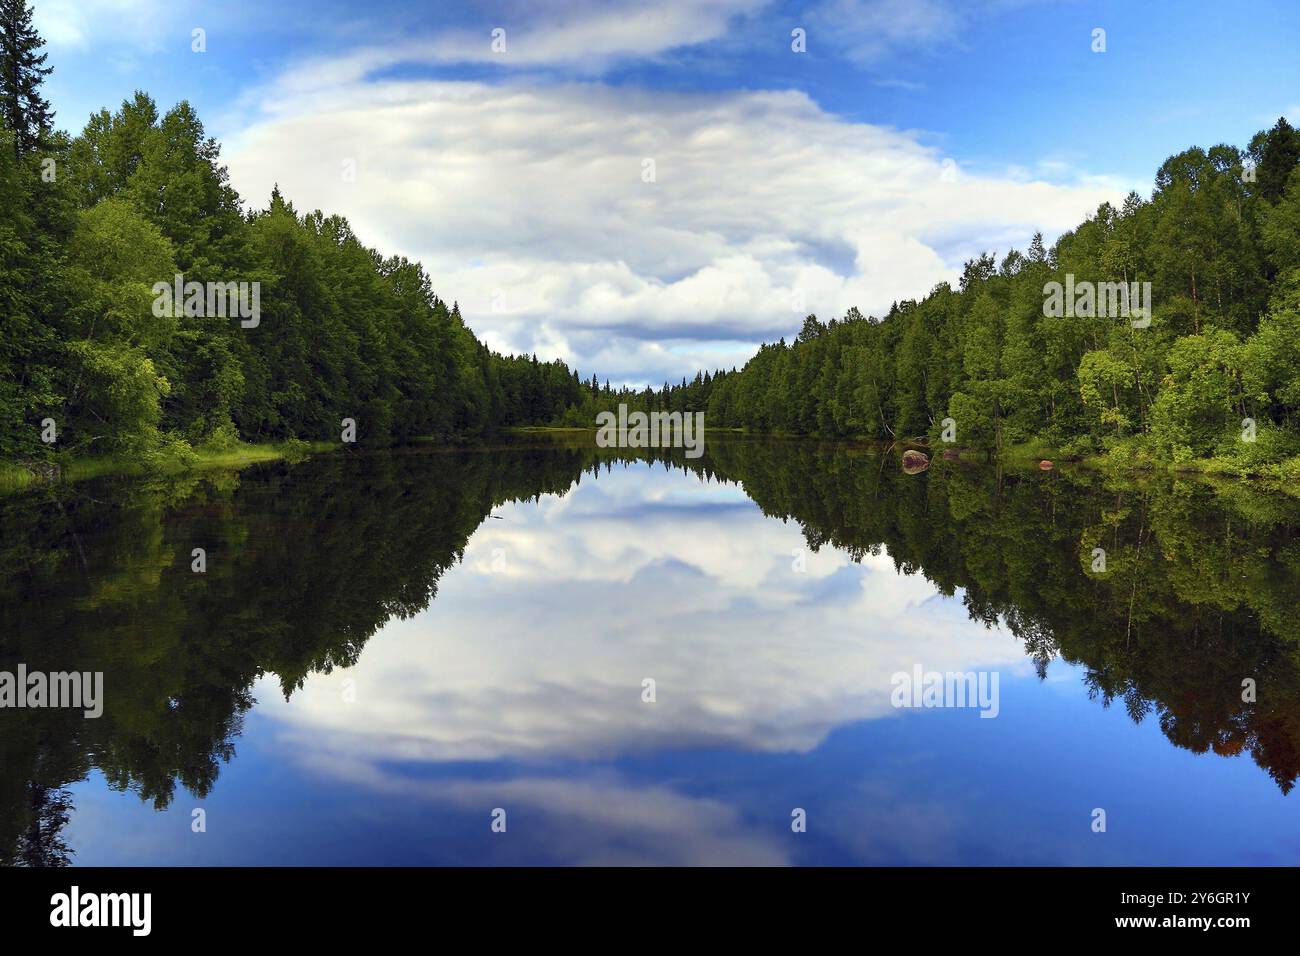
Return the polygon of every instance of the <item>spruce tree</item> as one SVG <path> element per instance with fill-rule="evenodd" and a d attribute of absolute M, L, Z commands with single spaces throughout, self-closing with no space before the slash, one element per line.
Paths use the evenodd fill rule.
<path fill-rule="evenodd" d="M 1256 166 L 1257 194 L 1272 204 L 1277 202 L 1285 191 L 1288 178 L 1300 161 L 1300 131 L 1290 125 L 1282 116 L 1270 130 L 1257 133 L 1251 142 L 1249 152 Z"/>
<path fill-rule="evenodd" d="M 40 93 L 40 86 L 52 69 L 44 66 L 48 54 L 38 52 L 45 42 L 32 25 L 32 10 L 25 0 L 0 0 L 0 119 L 15 135 L 15 148 L 19 155 L 42 146 L 50 130 L 53 115 L 49 103 Z"/>

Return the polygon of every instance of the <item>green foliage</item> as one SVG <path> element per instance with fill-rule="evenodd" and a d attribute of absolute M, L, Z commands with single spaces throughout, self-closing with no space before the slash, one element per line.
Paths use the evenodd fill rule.
<path fill-rule="evenodd" d="M 280 446 L 284 459 L 290 463 L 294 463 L 303 460 L 309 452 L 310 444 L 294 437 L 287 440 Z"/>
<path fill-rule="evenodd" d="M 115 112 L 96 112 L 75 140 L 53 133 L 39 87 L 48 71 L 23 0 L 0 1 L 0 315 L 0 457 L 30 459 L 49 455 L 39 424 L 49 417 L 58 425 L 58 448 L 81 455 L 126 452 L 163 464 L 187 461 L 192 445 L 219 452 L 243 442 L 338 441 L 344 418 L 356 420 L 359 441 L 375 445 L 427 436 L 458 441 L 500 426 L 568 422 L 592 426 L 597 410 L 624 401 L 644 406 L 701 409 L 711 388 L 708 380 L 634 393 L 584 381 L 563 363 L 491 353 L 467 328 L 456 305 L 441 301 L 420 264 L 383 256 L 363 244 L 343 217 L 295 210 L 275 188 L 266 208 L 245 213 L 220 161 L 220 149 L 188 102 L 161 113 L 149 95 L 138 91 Z M 159 288 L 173 289 L 176 276 L 204 288 L 257 289 L 257 321 L 205 307 L 158 300 Z"/>
<path fill-rule="evenodd" d="M 1300 166 L 1292 171 L 1284 192 L 1274 206 L 1265 208 L 1261 214 L 1261 242 L 1269 262 L 1277 274 L 1284 274 L 1300 268 Z"/>
<path fill-rule="evenodd" d="M 1241 400 L 1241 344 L 1233 333 L 1221 330 L 1203 335 L 1184 336 L 1176 340 L 1167 353 L 1167 371 L 1152 410 L 1151 433 L 1158 449 L 1177 462 L 1207 455 L 1231 432 L 1240 430 L 1244 406 Z"/>
<path fill-rule="evenodd" d="M 1243 440 L 1239 433 L 1226 433 L 1217 446 L 1214 462 L 1215 470 L 1242 475 L 1269 475 L 1280 474 L 1274 467 L 1300 455 L 1300 435 L 1291 430 L 1273 426 L 1267 426 L 1256 431 L 1251 441 Z"/>
<path fill-rule="evenodd" d="M 44 43 L 32 24 L 33 10 L 26 0 L 0 0 L 0 121 L 15 134 L 15 151 L 20 155 L 48 144 L 52 115 L 49 102 L 40 94 L 40 87 L 52 68 L 44 66 L 49 55 L 38 52 Z"/>
<path fill-rule="evenodd" d="M 419 263 L 385 258 L 362 243 L 342 217 L 298 212 L 275 190 L 266 209 L 245 214 L 219 159 L 220 149 L 187 102 L 161 114 L 151 98 L 139 91 L 115 112 L 96 112 L 76 140 L 51 136 L 31 110 L 21 130 L 0 129 L 0 308 L 7 318 L 0 332 L 0 457 L 39 458 L 50 452 L 40 438 L 40 421 L 52 417 L 58 428 L 58 448 L 80 455 L 129 452 L 162 465 L 187 461 L 190 445 L 225 451 L 244 441 L 338 440 L 344 418 L 357 421 L 360 441 L 378 445 L 425 436 L 454 441 L 507 425 L 568 421 L 591 426 L 597 406 L 623 395 L 581 380 L 562 363 L 493 354 L 472 335 L 456 307 L 440 300 Z M 210 284 L 235 289 L 258 289 L 256 322 L 206 307 Z M 179 276 L 202 287 L 203 310 L 158 297 Z M 14 0 L 0 0 L 0 57 L 10 48 Z M 57 177 L 41 176 L 45 158 L 56 161 Z M 46 158 L 31 152 L 38 138 L 51 152 Z M 669 402 L 667 387 L 654 401 Z"/>
<path fill-rule="evenodd" d="M 367 248 L 343 217 L 296 210 L 275 188 L 266 207 L 245 212 L 220 161 L 220 148 L 187 102 L 163 113 L 140 91 L 113 113 L 101 109 L 74 140 L 52 133 L 38 90 L 46 72 L 23 0 L 0 0 L 0 61 L 19 64 L 19 79 L 0 82 L 0 340 L 0 458 L 48 457 L 39 424 L 50 417 L 59 425 L 59 448 L 94 453 L 286 440 L 337 441 L 344 419 L 354 419 L 363 444 L 471 438 L 498 427 L 549 424 L 592 427 L 600 410 L 707 412 L 709 425 L 781 433 L 935 442 L 947 417 L 956 420 L 958 444 L 993 452 L 1027 444 L 1185 463 L 1221 452 L 1246 418 L 1291 435 L 1300 425 L 1300 135 L 1283 120 L 1254 138 L 1246 152 L 1225 145 L 1187 149 L 1161 165 L 1149 201 L 1131 193 L 1118 209 L 1108 203 L 1049 250 L 1038 235 L 1027 251 L 978 255 L 966 263 L 957 289 L 942 283 L 921 299 L 895 303 L 884 317 L 804 318 L 793 341 L 762 345 L 742 370 L 703 372 L 661 388 L 613 388 L 555 361 L 494 354 L 469 331 L 456 304 L 441 300 L 421 265 Z M 1056 314 L 1044 306 L 1047 282 L 1150 283 L 1151 325 L 1137 329 L 1123 318 Z M 157 308 L 157 283 L 169 288 L 178 274 L 187 282 L 258 289 L 258 319 Z M 1244 454 L 1226 453 L 1240 467 L 1262 469 L 1290 458 L 1289 440 L 1270 440 Z M 42 176 L 47 159 L 61 174 Z"/>
<path fill-rule="evenodd" d="M 947 416 L 957 421 L 957 445 L 992 451 L 1027 444 L 1045 445 L 1079 457 L 1104 449 L 1115 462 L 1139 467 L 1209 458 L 1240 437 L 1243 418 L 1276 435 L 1232 455 L 1240 467 L 1259 469 L 1289 458 L 1300 394 L 1300 137 L 1284 120 L 1254 139 L 1247 154 L 1228 146 L 1186 150 L 1161 165 L 1149 201 L 1131 193 L 1119 209 L 1107 203 L 1048 250 L 1038 235 L 1026 253 L 1010 251 L 999 264 L 990 253 L 966 262 L 958 291 L 942 284 L 921 300 L 897 303 L 879 320 L 851 311 L 841 320 L 807 319 L 793 344 L 764 345 L 743 369 L 715 375 L 708 407 L 710 424 L 768 431 L 895 440 L 923 436 L 937 442 Z M 1150 283 L 1150 326 L 1133 325 L 1138 315 L 1096 317 L 1054 312 L 1045 306 L 1049 282 L 1065 283 L 1068 274 L 1076 284 Z"/>
<path fill-rule="evenodd" d="M 202 447 L 206 450 L 217 452 L 227 452 L 238 448 L 241 442 L 237 428 L 229 421 L 216 427 L 208 436 Z"/>

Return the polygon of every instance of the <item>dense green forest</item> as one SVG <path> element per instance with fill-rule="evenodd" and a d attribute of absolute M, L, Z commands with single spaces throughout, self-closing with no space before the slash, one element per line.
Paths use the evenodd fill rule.
<path fill-rule="evenodd" d="M 493 353 L 469 331 L 457 306 L 439 298 L 421 264 L 368 249 L 341 216 L 298 211 L 275 190 L 264 209 L 245 209 L 195 111 L 184 101 L 164 114 L 145 93 L 93 116 L 75 139 L 57 131 L 40 87 L 50 70 L 24 0 L 0 0 L 0 426 L 0 461 L 111 454 L 139 461 L 192 460 L 197 447 L 224 449 L 245 441 L 338 440 L 346 418 L 363 444 L 474 437 L 503 426 L 542 424 L 594 427 L 596 413 L 623 403 L 641 410 L 705 411 L 709 427 L 936 444 L 941 439 L 991 454 L 1028 443 L 1070 457 L 1103 456 L 1124 467 L 1166 462 L 1290 480 L 1300 477 L 1300 136 L 1283 118 L 1241 150 L 1227 145 L 1187 150 L 1163 163 L 1149 201 L 1131 193 L 1119 209 L 1107 204 L 1048 249 L 1039 235 L 1025 253 L 983 254 L 967 262 L 957 289 L 942 283 L 921 300 L 896 303 L 882 320 L 851 310 L 827 323 L 808 315 L 793 341 L 764 345 L 740 371 L 705 373 L 658 390 L 613 388 L 555 361 Z M 1067 278 L 1083 283 L 1151 283 L 1151 324 L 1141 329 L 1122 319 L 1048 315 L 1044 287 Z M 155 287 L 178 276 L 202 284 L 257 283 L 261 312 L 255 325 L 212 314 L 159 312 Z"/>
<path fill-rule="evenodd" d="M 1027 251 L 980 255 L 966 263 L 958 289 L 942 283 L 921 300 L 896 303 L 882 320 L 855 311 L 826 323 L 809 315 L 792 343 L 765 344 L 743 370 L 714 377 L 707 401 L 708 424 L 764 431 L 938 442 L 951 418 L 956 445 L 993 451 L 1033 443 L 1079 457 L 1103 454 L 1122 465 L 1209 460 L 1221 470 L 1300 479 L 1300 134 L 1282 118 L 1270 130 L 1257 134 L 1244 152 L 1227 145 L 1185 150 L 1160 166 L 1149 201 L 1130 193 L 1120 209 L 1108 204 L 1048 249 L 1038 235 Z M 1047 315 L 1045 287 L 1068 277 L 1079 283 L 1150 282 L 1151 323 L 1145 328 L 1117 318 Z"/>
<path fill-rule="evenodd" d="M 275 191 L 265 208 L 245 211 L 219 160 L 219 148 L 187 102 L 161 114 L 152 99 L 140 92 L 114 112 L 100 110 L 74 139 L 53 130 L 51 108 L 39 91 L 49 69 L 23 0 L 0 0 L 0 371 L 0 459 L 37 459 L 54 453 L 128 455 L 134 459 L 186 458 L 197 445 L 228 447 L 235 441 L 339 440 L 343 418 L 355 419 L 358 442 L 377 445 L 418 436 L 467 437 L 497 426 L 550 422 L 600 388 L 559 363 L 492 353 L 467 329 L 457 307 L 439 299 L 421 265 L 365 247 L 343 217 L 297 211 Z M 154 286 L 179 274 L 189 283 L 260 283 L 260 317 L 253 327 L 224 316 L 156 314 Z"/>

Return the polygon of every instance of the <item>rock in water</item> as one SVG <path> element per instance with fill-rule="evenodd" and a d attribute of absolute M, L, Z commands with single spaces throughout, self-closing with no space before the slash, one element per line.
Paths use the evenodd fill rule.
<path fill-rule="evenodd" d="M 929 466 L 930 462 L 928 457 L 924 453 L 910 449 L 903 453 L 902 463 L 904 472 L 908 474 L 917 474 L 926 470 Z"/>

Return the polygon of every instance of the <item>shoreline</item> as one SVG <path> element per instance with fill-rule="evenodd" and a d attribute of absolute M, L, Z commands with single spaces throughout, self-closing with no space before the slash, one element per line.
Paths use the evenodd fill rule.
<path fill-rule="evenodd" d="M 285 442 L 244 444 L 228 449 L 194 449 L 195 459 L 188 461 L 178 460 L 151 466 L 120 455 L 58 459 L 47 463 L 59 467 L 58 481 L 76 482 L 105 476 L 168 477 L 212 470 L 238 470 L 253 464 L 297 458 L 336 449 L 339 445 L 329 442 Z M 23 461 L 0 461 L 0 493 L 18 492 L 49 483 L 35 475 Z"/>
<path fill-rule="evenodd" d="M 785 441 L 836 442 L 869 445 L 879 450 L 915 448 L 926 453 L 932 464 L 943 461 L 974 465 L 996 465 L 1033 470 L 1043 460 L 1052 461 L 1053 469 L 1082 470 L 1108 477 L 1134 479 L 1164 477 L 1202 480 L 1248 486 L 1259 490 L 1300 496 L 1300 485 L 1279 476 L 1238 470 L 1219 459 L 1199 459 L 1188 462 L 1155 461 L 1121 464 L 1105 455 L 1067 456 L 1054 449 L 1035 443 L 1007 446 L 994 455 L 976 448 L 956 446 L 957 458 L 943 459 L 942 450 L 908 441 L 887 442 L 881 439 L 852 436 L 831 437 L 773 432 L 754 433 L 738 426 L 706 429 L 726 436 Z M 339 442 L 290 440 L 282 442 L 243 444 L 227 449 L 194 449 L 194 460 L 177 460 L 150 466 L 120 455 L 56 459 L 49 463 L 59 466 L 59 481 L 78 481 L 107 476 L 167 477 L 212 470 L 238 470 L 257 463 L 299 458 L 340 449 Z M 30 470 L 26 462 L 0 460 L 0 494 L 21 491 L 47 483 Z M 570 426 L 529 425 L 504 427 L 497 434 L 525 436 L 597 434 L 596 426 Z M 456 444 L 471 445 L 491 441 L 488 435 Z M 407 444 L 419 445 L 433 439 L 418 438 Z"/>

